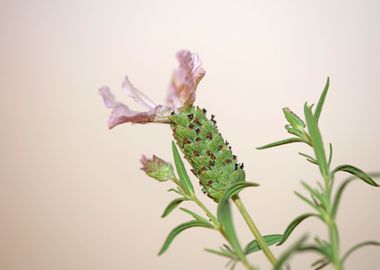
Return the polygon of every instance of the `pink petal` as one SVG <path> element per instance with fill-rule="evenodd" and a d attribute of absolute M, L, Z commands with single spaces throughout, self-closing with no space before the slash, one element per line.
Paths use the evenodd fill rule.
<path fill-rule="evenodd" d="M 155 108 L 147 112 L 137 112 L 130 109 L 124 104 L 120 103 L 118 103 L 113 109 L 111 113 L 110 117 L 108 121 L 108 125 L 110 129 L 120 124 L 129 122 L 132 123 L 138 123 L 142 124 L 146 123 L 151 122 L 153 121 L 155 117 L 155 113 L 156 109 Z"/>
<path fill-rule="evenodd" d="M 104 86 L 99 89 L 99 94 L 103 97 L 103 101 L 106 108 L 114 108 L 117 104 L 117 103 L 114 96 L 111 92 L 109 88 L 105 86 Z"/>
<path fill-rule="evenodd" d="M 180 110 L 193 104 L 195 100 L 195 93 L 197 85 L 204 75 L 205 71 L 201 67 L 201 61 L 198 55 L 194 54 L 193 55 L 190 51 L 182 50 L 177 53 L 177 59 L 179 63 L 179 67 L 175 70 L 171 84 L 168 90 L 167 101 L 168 105 L 172 106 L 176 110 Z"/>
<path fill-rule="evenodd" d="M 150 110 L 156 107 L 157 105 L 150 99 L 148 97 L 135 87 L 132 84 L 129 80 L 127 75 L 122 83 L 122 87 L 125 93 L 132 98 L 138 103 L 148 110 Z"/>

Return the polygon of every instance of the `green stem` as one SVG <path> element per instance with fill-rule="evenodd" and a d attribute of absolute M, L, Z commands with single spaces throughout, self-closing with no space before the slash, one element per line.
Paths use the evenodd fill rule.
<path fill-rule="evenodd" d="M 259 246 L 265 255 L 274 267 L 277 261 L 273 254 L 267 245 L 261 234 L 256 226 L 240 198 L 237 194 L 236 196 L 232 197 L 235 204 L 248 226 L 256 240 Z"/>
<path fill-rule="evenodd" d="M 216 227 L 218 230 L 221 227 L 220 224 L 218 220 L 204 204 L 194 195 L 192 198 L 192 199 L 205 213 L 208 216 L 212 222 Z"/>
<path fill-rule="evenodd" d="M 191 199 L 201 208 L 210 219 L 211 221 L 214 225 L 216 229 L 217 230 L 221 233 L 223 237 L 227 240 L 223 227 L 220 224 L 218 220 L 204 204 L 194 195 L 193 195 Z M 256 270 L 254 267 L 249 264 L 248 260 L 244 257 L 243 261 L 242 259 L 241 261 L 244 266 L 249 270 Z"/>

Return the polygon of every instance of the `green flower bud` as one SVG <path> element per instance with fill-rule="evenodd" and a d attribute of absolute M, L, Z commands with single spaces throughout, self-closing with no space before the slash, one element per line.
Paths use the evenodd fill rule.
<path fill-rule="evenodd" d="M 306 126 L 303 120 L 297 115 L 288 108 L 286 106 L 284 109 L 283 107 L 283 112 L 285 116 L 285 117 L 290 125 L 295 129 L 301 130 L 305 128 Z"/>
<path fill-rule="evenodd" d="M 205 109 L 200 109 L 197 107 L 191 107 L 184 111 L 173 114 L 168 118 L 172 121 L 171 127 L 177 143 L 192 167 L 192 171 L 198 178 L 202 187 L 202 191 L 216 202 L 220 200 L 226 189 L 233 184 L 245 181 L 245 173 L 243 169 L 243 164 L 238 163 L 236 157 L 232 152 L 228 142 L 223 139 L 216 126 L 216 122 L 212 114 L 211 120 L 207 118 Z"/>
<path fill-rule="evenodd" d="M 154 155 L 153 155 L 152 159 L 148 159 L 143 155 L 140 161 L 143 166 L 141 169 L 149 176 L 161 182 L 167 181 L 170 180 L 175 179 L 175 177 L 173 167 L 170 163 L 166 162 L 163 160 Z"/>

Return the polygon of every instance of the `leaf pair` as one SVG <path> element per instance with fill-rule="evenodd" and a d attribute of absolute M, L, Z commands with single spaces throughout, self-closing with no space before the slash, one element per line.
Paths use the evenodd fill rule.
<path fill-rule="evenodd" d="M 239 241 L 235 232 L 234 226 L 232 220 L 232 216 L 230 206 L 229 199 L 236 195 L 245 188 L 250 187 L 257 186 L 259 185 L 255 183 L 243 182 L 238 182 L 233 185 L 227 189 L 220 201 L 218 205 L 217 211 L 217 215 L 219 222 L 223 225 L 225 235 L 233 250 L 236 255 L 241 261 L 245 261 L 245 256 Z"/>

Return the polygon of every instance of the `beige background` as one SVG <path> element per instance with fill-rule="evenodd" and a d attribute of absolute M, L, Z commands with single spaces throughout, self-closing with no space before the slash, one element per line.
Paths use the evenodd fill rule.
<path fill-rule="evenodd" d="M 296 154 L 299 150 L 311 153 L 308 148 L 296 145 L 260 152 L 254 147 L 286 136 L 281 108 L 287 105 L 301 114 L 304 101 L 316 102 L 327 76 L 331 76 L 331 88 L 321 120 L 322 131 L 326 142 L 333 142 L 335 153 L 334 165 L 350 163 L 369 171 L 380 170 L 380 125 L 379 116 L 380 84 L 380 1 L 146 1 L 1 1 L 0 6 L 0 81 L 2 96 L 0 103 L 1 136 L 0 145 L 0 270 L 207 269 L 224 269 L 225 260 L 203 252 L 203 247 L 215 247 L 223 242 L 219 235 L 208 231 L 191 230 L 178 237 L 167 254 L 157 258 L 156 253 L 170 229 L 188 218 L 178 211 L 163 221 L 159 215 L 173 195 L 166 192 L 169 185 L 157 183 L 147 178 L 139 169 L 140 154 L 154 154 L 171 161 L 170 147 L 171 133 L 167 126 L 153 125 L 124 125 L 109 131 L 105 125 L 109 114 L 96 90 L 104 84 L 110 85 L 118 98 L 137 108 L 120 90 L 120 82 L 127 73 L 133 83 L 158 102 L 162 102 L 173 69 L 177 64 L 173 54 L 179 49 L 186 48 L 201 54 L 207 74 L 198 90 L 197 103 L 215 114 L 221 131 L 231 143 L 234 151 L 245 165 L 249 180 L 261 183 L 261 187 L 243 192 L 242 196 L 263 233 L 280 233 L 295 215 L 309 210 L 292 192 L 302 190 L 299 183 L 301 179 L 314 183 L 318 178 L 318 170 Z M 380 202 L 380 191 L 358 182 L 348 188 L 339 216 L 343 251 L 358 242 L 370 239 L 380 240 L 378 211 Z M 380 262 L 380 250 L 370 247 L 360 251 L 349 259 L 346 269 L 378 269 Z M 325 235 L 325 229 L 318 222 L 309 220 L 290 238 L 290 243 L 305 231 Z M 292 269 L 308 269 L 314 255 L 294 257 Z M 250 239 L 250 234 L 237 214 L 236 223 L 244 243 Z M 270 267 L 259 253 L 249 259 L 266 270 Z M 284 249 L 275 248 L 277 254 Z"/>

